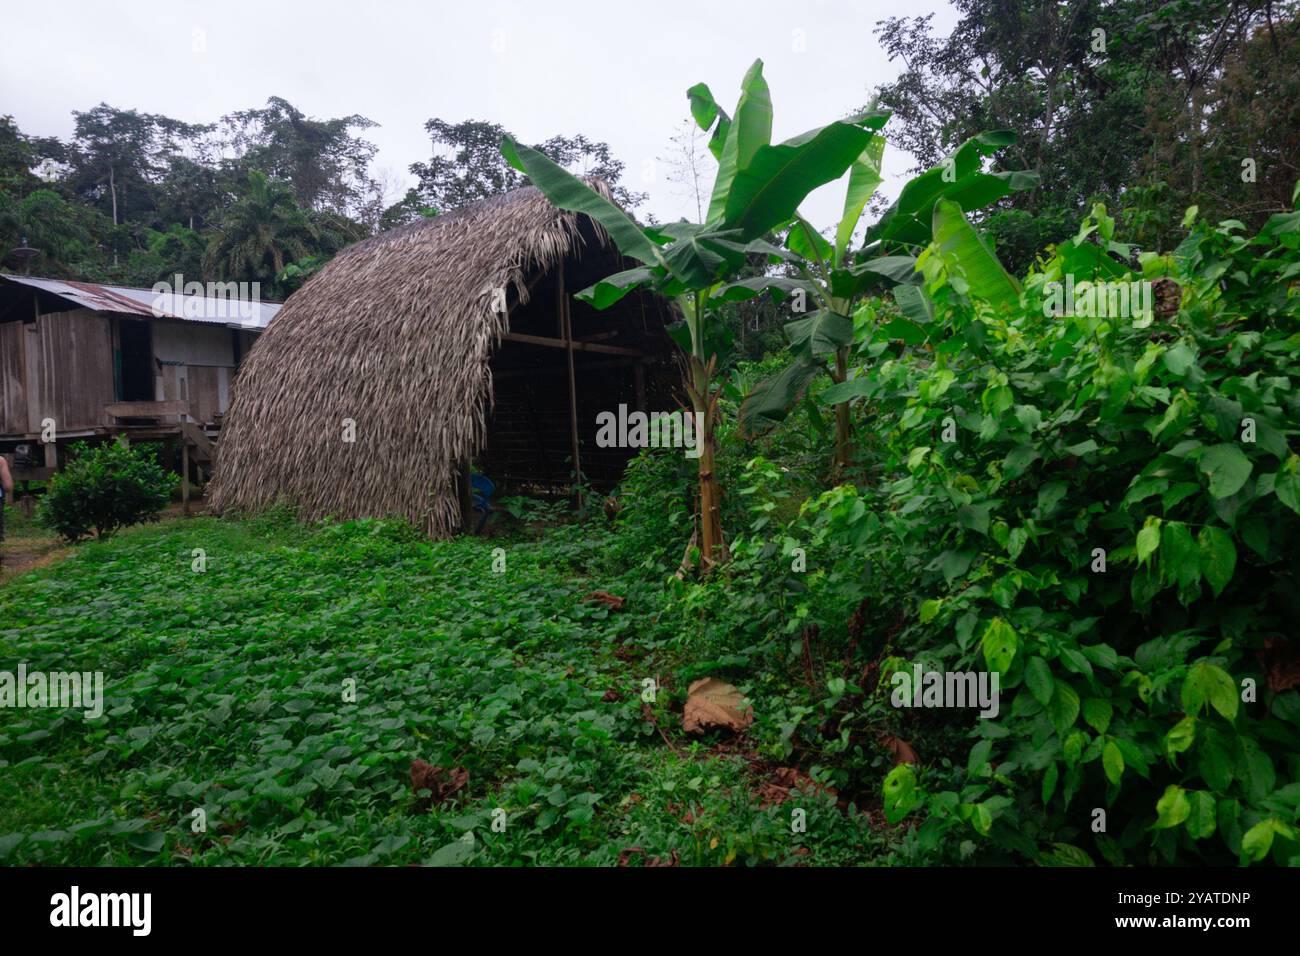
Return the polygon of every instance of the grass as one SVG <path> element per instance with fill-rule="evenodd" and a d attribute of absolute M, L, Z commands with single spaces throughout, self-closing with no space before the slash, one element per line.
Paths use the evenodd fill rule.
<path fill-rule="evenodd" d="M 537 540 L 424 542 L 397 525 L 370 521 L 307 528 L 284 520 L 234 521 L 200 518 L 132 528 L 107 541 L 86 543 L 68 561 L 24 574 L 0 588 L 0 669 L 103 671 L 105 716 L 90 722 L 75 710 L 0 709 L 0 862 L 7 864 L 482 864 L 846 864 L 880 862 L 891 834 L 871 825 L 875 817 L 826 795 L 798 794 L 791 802 L 764 806 L 757 789 L 772 766 L 742 741 L 688 739 L 679 731 L 682 691 L 699 662 L 662 613 L 663 590 L 638 574 L 616 575 L 606 568 L 604 531 L 565 529 Z M 415 759 L 468 771 L 468 784 L 449 800 L 424 811 L 409 779 Z M 595 587 L 629 597 L 622 613 L 582 599 Z M 651 705 L 640 699 L 646 677 L 665 687 Z M 505 549 L 506 571 L 492 571 L 495 548 Z M 806 818 L 806 831 L 791 827 L 796 806 Z M 759 721 L 751 734 L 780 733 Z"/>

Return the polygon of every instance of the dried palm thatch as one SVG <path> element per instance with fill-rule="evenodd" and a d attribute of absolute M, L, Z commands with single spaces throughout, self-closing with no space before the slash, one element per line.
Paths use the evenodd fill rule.
<path fill-rule="evenodd" d="M 257 342 L 240 371 L 222 431 L 210 494 L 213 510 L 257 513 L 282 502 L 295 508 L 300 518 L 384 516 L 403 517 L 435 538 L 452 533 L 460 523 L 457 466 L 483 449 L 492 401 L 491 354 L 509 324 L 507 311 L 492 311 L 504 295 L 514 305 L 529 301 L 528 277 L 554 268 L 582 250 L 578 216 L 555 209 L 534 187 L 526 187 L 367 239 L 343 251 L 289 300 Z M 608 237 L 588 220 L 585 232 L 607 247 Z M 342 440 L 348 419 L 355 423 L 355 442 Z"/>

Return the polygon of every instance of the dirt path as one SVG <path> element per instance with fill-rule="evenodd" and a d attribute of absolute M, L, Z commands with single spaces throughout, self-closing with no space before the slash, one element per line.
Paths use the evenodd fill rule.
<path fill-rule="evenodd" d="M 56 535 L 38 526 L 17 507 L 6 507 L 5 520 L 5 538 L 0 544 L 0 585 L 25 572 L 57 562 L 70 554 L 73 550 Z"/>
<path fill-rule="evenodd" d="M 18 507 L 5 507 L 5 538 L 0 544 L 0 587 L 21 574 L 59 562 L 75 553 L 75 547 L 67 544 L 55 534 L 41 527 Z M 179 520 L 185 517 L 180 503 L 172 503 L 162 513 L 159 518 L 164 521 Z M 206 510 L 201 505 L 192 507 L 192 514 L 202 514 Z"/>

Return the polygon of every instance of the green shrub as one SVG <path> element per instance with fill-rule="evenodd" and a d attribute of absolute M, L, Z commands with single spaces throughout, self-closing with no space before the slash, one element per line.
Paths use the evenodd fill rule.
<path fill-rule="evenodd" d="M 179 478 L 160 467 L 153 446 L 124 447 L 113 440 L 91 449 L 83 441 L 72 445 L 67 467 L 51 479 L 48 491 L 42 498 L 37 516 L 39 523 L 70 541 L 77 541 L 93 532 L 99 537 L 105 537 L 121 527 L 154 519 L 167 504 Z"/>
<path fill-rule="evenodd" d="M 899 766 L 885 780 L 884 803 L 891 820 L 921 814 L 914 850 L 920 857 L 974 838 L 987 852 L 1067 865 L 1100 859 L 1116 864 L 1300 862 L 1300 694 L 1286 668 L 1294 660 L 1300 544 L 1300 403 L 1293 385 L 1300 376 L 1300 299 L 1284 280 L 1300 271 L 1300 212 L 1278 215 L 1253 239 L 1239 235 L 1241 224 L 1197 225 L 1172 256 L 1142 255 L 1139 275 L 1129 270 L 1129 249 L 1110 239 L 1111 221 L 1098 208 L 1075 240 L 1061 244 L 1026 282 L 1021 307 L 997 309 L 970 298 L 938 268 L 927 273 L 936 311 L 924 345 L 904 348 L 886 333 L 869 343 L 863 397 L 876 438 L 875 482 L 830 490 L 806 507 L 814 555 L 846 547 L 871 566 L 871 582 L 861 588 L 885 627 L 897 610 L 904 625 L 890 636 L 890 652 L 938 671 L 1000 671 L 1002 712 L 991 720 L 949 710 L 932 716 L 968 730 L 969 748 L 950 768 Z M 1177 315 L 1142 319 L 1044 314 L 1045 284 L 1068 274 L 1084 279 L 1174 279 L 1182 289 Z M 851 581 L 853 567 L 829 571 Z"/>

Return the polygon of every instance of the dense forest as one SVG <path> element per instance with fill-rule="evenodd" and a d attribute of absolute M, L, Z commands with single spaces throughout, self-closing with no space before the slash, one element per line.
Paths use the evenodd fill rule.
<path fill-rule="evenodd" d="M 882 46 L 904 68 L 898 80 L 874 92 L 880 106 L 892 110 L 891 137 L 923 170 L 973 134 L 990 129 L 1016 129 L 1021 139 L 998 158 L 1008 168 L 1031 169 L 1041 177 L 1035 189 L 1015 192 L 984 217 L 1002 259 L 1016 272 L 1047 244 L 1064 238 L 1095 201 L 1115 211 L 1133 243 L 1152 249 L 1172 241 L 1183 209 L 1195 203 L 1211 219 L 1238 219 L 1253 228 L 1289 205 L 1300 153 L 1300 62 L 1292 4 L 1267 0 L 1075 3 L 1062 15 L 1056 3 L 1012 0 L 959 0 L 960 23 L 948 37 L 935 37 L 928 18 L 889 18 L 876 26 Z M 200 125 L 104 102 L 77 113 L 69 140 L 26 135 L 11 117 L 0 118 L 0 253 L 23 243 L 39 251 L 32 273 L 143 287 L 179 271 L 189 279 L 258 281 L 266 298 L 282 299 L 346 244 L 422 216 L 431 216 L 526 183 L 497 149 L 505 129 L 492 122 L 428 120 L 431 155 L 409 165 L 417 184 L 397 196 L 371 169 L 376 147 L 365 138 L 374 122 L 362 115 L 311 118 L 278 96 Z M 536 147 L 567 168 L 607 179 L 625 206 L 634 210 L 644 195 L 618 185 L 625 167 L 607 145 L 579 134 L 552 137 Z M 708 160 L 693 136 L 677 134 L 665 147 L 671 180 L 699 199 L 699 168 Z"/>

